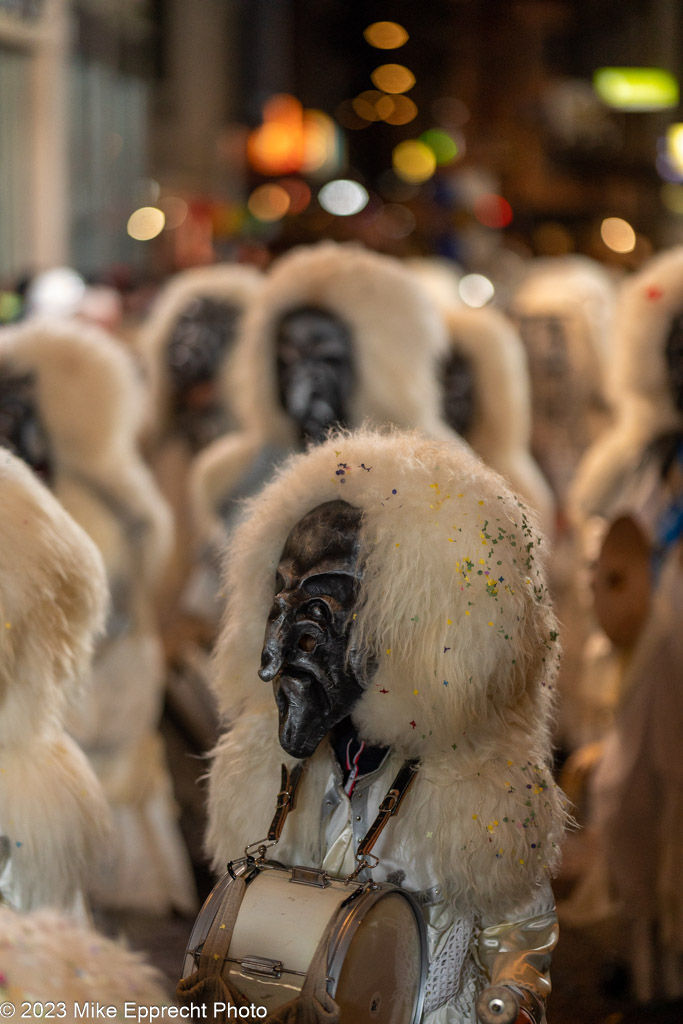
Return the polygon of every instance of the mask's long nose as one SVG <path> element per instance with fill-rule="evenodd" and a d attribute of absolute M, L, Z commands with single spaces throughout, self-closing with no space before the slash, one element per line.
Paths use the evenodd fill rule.
<path fill-rule="evenodd" d="M 279 673 L 283 665 L 284 631 L 287 611 L 283 608 L 275 618 L 269 619 L 266 629 L 261 658 L 261 664 L 257 675 L 265 682 L 271 682 Z"/>

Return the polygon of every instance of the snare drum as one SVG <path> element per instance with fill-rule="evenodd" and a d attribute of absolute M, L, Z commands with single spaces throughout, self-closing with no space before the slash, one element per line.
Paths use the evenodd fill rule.
<path fill-rule="evenodd" d="M 416 1024 L 421 1019 L 428 962 L 426 930 L 420 907 L 410 894 L 390 884 L 345 882 L 314 869 L 284 867 L 266 861 L 247 885 L 221 974 L 251 1002 L 272 1011 L 298 996 L 318 944 L 332 921 L 327 952 L 327 991 L 340 1006 L 340 1024 Z M 211 892 L 194 925 L 185 956 L 183 976 L 188 979 L 198 966 L 200 953 L 232 876 L 227 873 Z"/>

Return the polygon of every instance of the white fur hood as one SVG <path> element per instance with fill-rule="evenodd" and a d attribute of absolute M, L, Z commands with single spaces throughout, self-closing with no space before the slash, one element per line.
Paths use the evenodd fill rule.
<path fill-rule="evenodd" d="M 148 378 L 151 400 L 150 418 L 152 431 L 163 433 L 166 427 L 169 382 L 165 354 L 166 345 L 177 320 L 191 301 L 197 298 L 212 298 L 235 306 L 242 312 L 246 310 L 260 290 L 264 279 L 262 273 L 253 266 L 223 263 L 215 265 L 188 269 L 172 276 L 157 298 L 137 340 L 137 348 L 143 361 Z"/>
<path fill-rule="evenodd" d="M 422 429 L 434 436 L 448 436 L 448 431 L 440 419 L 438 390 L 434 373 L 436 361 L 446 348 L 445 330 L 439 314 L 413 273 L 399 261 L 353 244 L 322 243 L 295 249 L 278 260 L 268 274 L 258 300 L 249 311 L 230 364 L 228 382 L 230 402 L 244 428 L 287 443 L 296 439 L 295 427 L 278 402 L 275 366 L 275 330 L 284 313 L 301 305 L 316 305 L 331 310 L 347 324 L 352 334 L 357 380 L 351 411 L 352 426 L 359 426 L 364 420 Z"/>
<path fill-rule="evenodd" d="M 580 522 L 588 516 L 603 512 L 605 502 L 619 479 L 639 461 L 645 447 L 659 435 L 682 428 L 683 418 L 676 408 L 669 388 L 665 352 L 665 346 L 672 319 L 683 311 L 683 245 L 666 251 L 649 260 L 642 269 L 625 280 L 619 290 L 612 345 L 614 361 L 610 377 L 609 388 L 615 411 L 615 424 L 589 450 L 579 466 L 571 496 L 573 515 Z"/>
<path fill-rule="evenodd" d="M 65 491 L 89 489 L 92 495 L 87 501 L 69 501 L 70 511 L 84 528 L 94 536 L 99 526 L 88 523 L 86 510 L 98 490 L 111 496 L 111 504 L 125 508 L 127 515 L 145 524 L 147 530 L 143 573 L 151 582 L 166 564 L 172 535 L 172 522 L 169 510 L 140 455 L 137 442 L 143 415 L 145 390 L 132 359 L 123 346 L 103 330 L 74 321 L 49 321 L 36 319 L 0 331 L 0 371 L 35 375 L 38 411 L 50 440 L 55 467 L 55 494 L 66 501 Z"/>
<path fill-rule="evenodd" d="M 498 311 L 486 308 L 475 309 L 462 306 L 451 310 L 445 315 L 451 346 L 465 355 L 471 365 L 474 378 L 475 400 L 474 419 L 466 440 L 491 468 L 505 476 L 513 487 L 539 514 L 546 533 L 551 534 L 554 527 L 554 501 L 550 487 L 530 452 L 531 421 L 529 376 L 526 353 L 520 337 L 508 318 Z"/>
<path fill-rule="evenodd" d="M 507 905 L 527 897 L 555 864 L 564 811 L 548 767 L 550 719 L 557 660 L 557 630 L 544 578 L 544 542 L 535 517 L 512 495 L 501 478 L 481 465 L 464 444 L 427 441 L 413 433 L 364 431 L 338 434 L 305 455 L 295 457 L 248 507 L 244 521 L 235 531 L 227 565 L 228 606 L 214 664 L 215 685 L 223 713 L 234 725 L 219 745 L 211 777 L 209 844 L 218 861 L 228 845 L 235 855 L 271 817 L 280 761 L 289 760 L 278 747 L 276 708 L 269 689 L 257 676 L 266 620 L 272 599 L 275 571 L 287 533 L 303 514 L 320 503 L 340 497 L 362 509 L 361 545 L 364 555 L 364 573 L 353 643 L 374 656 L 378 666 L 352 716 L 361 736 L 372 744 L 392 747 L 401 757 L 420 756 L 423 766 L 411 796 L 413 811 L 440 823 L 435 862 L 439 877 L 462 896 L 474 887 Z M 406 815 L 402 827 L 417 856 L 421 842 L 409 836 L 415 820 Z"/>

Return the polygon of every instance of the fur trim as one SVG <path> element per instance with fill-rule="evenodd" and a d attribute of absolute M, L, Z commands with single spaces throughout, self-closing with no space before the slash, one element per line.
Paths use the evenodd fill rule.
<path fill-rule="evenodd" d="M 86 479 L 106 491 L 135 518 L 146 524 L 146 540 L 141 568 L 148 583 L 153 582 L 163 569 L 169 556 L 172 536 L 172 520 L 170 511 L 138 453 L 137 438 L 142 419 L 144 390 L 132 360 L 120 343 L 100 329 L 74 322 L 31 320 L 15 328 L 0 330 L 0 364 L 20 373 L 33 372 L 37 379 L 37 399 L 43 421 L 53 447 L 56 475 L 54 490 L 60 501 L 65 480 L 72 480 L 71 489 L 83 485 Z M 89 524 L 75 509 L 70 509 L 79 523 L 91 533 Z"/>
<path fill-rule="evenodd" d="M 109 810 L 100 785 L 84 754 L 57 722 L 51 727 L 33 734 L 29 740 L 0 747 L 0 829 L 11 841 L 10 902 L 22 910 L 43 906 L 59 907 L 65 910 L 73 908 L 97 854 L 102 852 L 110 827 Z"/>
<path fill-rule="evenodd" d="M 557 631 L 546 588 L 543 565 L 545 545 L 534 514 L 526 510 L 497 475 L 485 468 L 464 444 L 427 441 L 415 434 L 364 431 L 340 433 L 301 456 L 295 456 L 249 506 L 230 546 L 226 577 L 228 605 L 214 663 L 215 686 L 223 714 L 237 723 L 218 746 L 211 779 L 209 843 L 218 863 L 229 847 L 234 857 L 254 835 L 255 807 L 272 809 L 272 793 L 279 782 L 275 766 L 285 759 L 277 741 L 277 711 L 257 677 L 264 627 L 272 599 L 274 574 L 286 536 L 303 514 L 324 501 L 341 497 L 363 510 L 361 542 L 366 564 L 352 644 L 376 660 L 377 668 L 352 716 L 361 735 L 370 743 L 391 747 L 403 757 L 420 756 L 423 766 L 412 797 L 414 811 L 440 824 L 433 863 L 453 894 L 465 895 L 472 884 L 482 889 L 472 899 L 506 906 L 526 898 L 556 861 L 564 811 L 548 770 L 550 717 L 557 658 Z M 497 864 L 489 826 L 517 858 Z M 519 822 L 520 807 L 544 844 L 541 862 L 530 846 L 535 834 Z M 412 820 L 401 840 L 415 847 Z"/>
<path fill-rule="evenodd" d="M 165 286 L 157 298 L 148 317 L 139 334 L 136 347 L 139 352 L 147 374 L 151 398 L 150 417 L 153 431 L 163 435 L 167 425 L 168 407 L 168 376 L 164 356 L 165 346 L 178 318 L 194 298 L 211 298 L 235 305 L 242 310 L 246 310 L 261 289 L 264 280 L 261 272 L 254 267 L 244 265 L 225 263 L 211 266 L 192 268 L 175 274 Z"/>
<path fill-rule="evenodd" d="M 118 1008 L 118 1020 L 124 1017 L 124 1004 L 129 1001 L 145 1007 L 160 1006 L 169 1003 L 164 980 L 139 954 L 125 949 L 118 943 L 51 911 L 43 911 L 21 914 L 0 906 L 0 974 L 3 980 L 3 998 L 12 1001 L 18 1007 L 25 1001 L 32 1003 L 64 1003 L 66 1016 L 59 1018 L 69 1024 L 76 1021 L 74 1005 L 94 1002 L 101 1006 L 113 1005 Z"/>
<path fill-rule="evenodd" d="M 462 302 L 458 288 L 460 280 L 463 275 L 462 268 L 454 261 L 444 258 L 432 256 L 428 257 L 423 256 L 409 258 L 404 261 L 405 265 L 416 274 L 417 278 L 429 294 L 432 301 L 445 313 L 452 309 L 462 307 Z"/>
<path fill-rule="evenodd" d="M 82 679 L 89 669 L 94 635 L 103 631 L 107 597 L 106 582 L 101 558 L 94 544 L 24 464 L 3 448 L 0 452 L 0 489 L 3 507 L 0 516 L 0 702 L 3 706 L 0 718 L 0 745 L 31 733 L 42 710 L 48 716 L 54 709 L 57 687 Z"/>
<path fill-rule="evenodd" d="M 550 487 L 529 451 L 531 429 L 529 376 L 525 349 L 513 325 L 503 314 L 489 308 L 473 309 L 463 306 L 446 313 L 446 321 L 452 347 L 465 354 L 472 366 L 475 380 L 475 420 L 466 440 L 490 467 L 507 478 L 513 489 L 539 513 L 545 531 L 550 537 L 554 529 L 554 501 Z"/>
<path fill-rule="evenodd" d="M 198 536 L 208 543 L 223 543 L 225 531 L 219 512 L 221 500 L 231 494 L 250 466 L 256 460 L 263 443 L 260 436 L 233 432 L 209 445 L 194 458 L 191 468 L 188 487 L 194 522 Z"/>
<path fill-rule="evenodd" d="M 94 634 L 103 631 L 106 602 L 106 581 L 101 557 L 93 543 L 24 464 L 4 450 L 0 453 L 0 485 L 3 501 L 0 519 L 0 688 L 0 829 L 11 841 L 10 896 L 23 909 L 43 904 L 69 908 L 74 904 L 94 850 L 106 832 L 109 816 L 103 793 L 84 755 L 64 732 L 61 723 L 66 691 L 89 670 Z"/>
<path fill-rule="evenodd" d="M 423 430 L 433 436 L 446 436 L 438 415 L 438 390 L 434 374 L 435 362 L 446 346 L 445 332 L 437 310 L 411 271 L 397 260 L 353 244 L 324 243 L 296 248 L 278 260 L 268 275 L 258 300 L 248 312 L 229 367 L 228 388 L 230 403 L 243 427 L 287 445 L 297 440 L 293 424 L 279 404 L 276 387 L 274 333 L 282 314 L 305 303 L 326 307 L 345 321 L 352 333 L 358 383 L 350 412 L 353 427 L 367 420 Z"/>
<path fill-rule="evenodd" d="M 573 517 L 583 523 L 588 516 L 604 512 L 606 502 L 640 460 L 645 447 L 659 435 L 682 428 L 682 416 L 675 406 L 668 386 L 664 347 L 672 318 L 682 312 L 683 250 L 683 245 L 662 253 L 647 262 L 643 268 L 624 281 L 619 292 L 613 337 L 614 364 L 610 387 L 616 412 L 616 420 L 612 428 L 595 443 L 579 465 L 572 490 L 570 504 Z"/>
<path fill-rule="evenodd" d="M 681 414 L 675 408 L 668 384 L 664 348 L 672 319 L 683 311 L 683 245 L 660 253 L 646 263 L 642 269 L 625 280 L 620 289 L 614 327 L 614 371 L 612 381 L 615 403 L 620 414 L 624 412 L 630 398 L 640 398 L 658 410 L 659 431 L 681 428 Z"/>

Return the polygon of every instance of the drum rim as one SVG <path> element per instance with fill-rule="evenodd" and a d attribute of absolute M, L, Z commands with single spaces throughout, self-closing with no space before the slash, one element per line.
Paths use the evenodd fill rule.
<path fill-rule="evenodd" d="M 390 894 L 396 893 L 408 902 L 417 924 L 420 947 L 420 974 L 418 990 L 411 1024 L 417 1024 L 421 1021 L 424 1006 L 428 968 L 428 946 L 426 925 L 420 905 L 411 893 L 390 882 L 373 883 L 356 897 L 350 906 L 338 908 L 335 922 L 330 937 L 327 965 L 328 980 L 327 990 L 331 997 L 335 998 L 342 966 L 349 948 L 357 930 L 368 911 L 381 899 Z M 363 914 L 358 913 L 363 908 Z"/>

